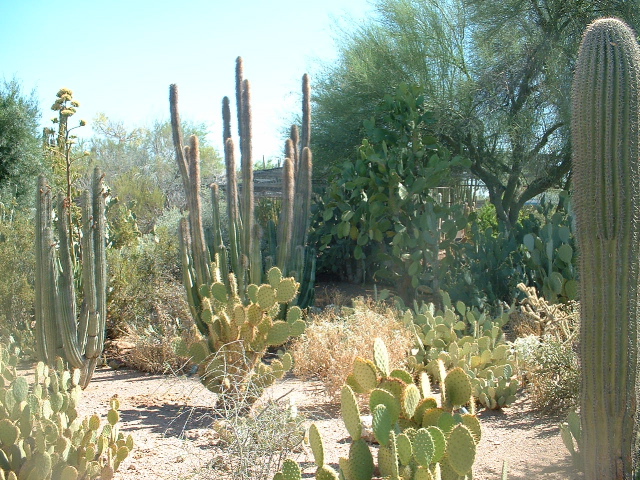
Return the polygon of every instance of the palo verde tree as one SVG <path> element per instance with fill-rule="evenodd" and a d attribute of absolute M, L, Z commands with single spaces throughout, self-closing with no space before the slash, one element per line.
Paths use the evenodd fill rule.
<path fill-rule="evenodd" d="M 418 84 L 424 88 L 427 107 L 437 115 L 439 140 L 455 155 L 461 155 L 471 160 L 470 172 L 485 184 L 501 225 L 508 228 L 515 223 L 525 202 L 554 186 L 565 186 L 570 173 L 569 110 L 571 75 L 584 25 L 605 14 L 619 16 L 635 27 L 640 17 L 640 3 L 606 0 L 595 2 L 580 1 L 508 0 L 490 3 L 477 0 L 378 0 L 375 4 L 377 15 L 354 30 L 345 32 L 340 41 L 338 61 L 326 66 L 316 82 L 314 137 L 316 155 L 319 165 L 333 159 L 354 158 L 363 133 L 356 126 L 374 115 L 376 103 L 400 83 Z"/>

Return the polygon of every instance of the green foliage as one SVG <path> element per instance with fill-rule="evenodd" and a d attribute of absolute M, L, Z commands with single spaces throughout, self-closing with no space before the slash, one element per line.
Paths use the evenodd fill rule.
<path fill-rule="evenodd" d="M 24 377 L 17 376 L 15 367 L 18 360 L 11 345 L 8 349 L 0 345 L 0 362 L 2 377 L 0 416 L 0 478 L 13 478 L 12 473 L 21 479 L 63 480 L 112 478 L 122 461 L 128 457 L 133 447 L 132 435 L 125 437 L 119 430 L 118 400 L 114 397 L 109 401 L 108 422 L 103 427 L 99 416 L 78 418 L 77 407 L 81 398 L 80 375 L 79 369 L 72 372 L 63 369 L 62 362 L 58 361 L 55 368 L 49 368 L 41 362 L 36 366 L 35 379 L 31 385 Z"/>
<path fill-rule="evenodd" d="M 173 146 L 170 121 L 156 121 L 151 124 L 134 128 L 127 128 L 123 123 L 111 120 L 103 114 L 98 114 L 91 124 L 95 134 L 82 145 L 85 149 L 91 151 L 91 162 L 109 172 L 109 182 L 112 195 L 119 199 L 120 205 L 127 205 L 136 219 L 142 233 L 151 233 L 157 219 L 166 208 L 182 207 L 184 200 L 181 181 L 173 170 L 175 163 L 175 150 Z M 200 149 L 202 172 L 204 183 L 211 183 L 224 170 L 221 156 L 207 141 L 207 127 L 203 124 L 197 124 L 186 120 L 181 123 L 186 135 L 198 135 L 201 140 Z"/>
<path fill-rule="evenodd" d="M 474 222 L 466 232 L 466 242 L 452 247 L 442 262 L 446 266 L 440 287 L 449 294 L 453 301 L 461 301 L 467 305 L 488 312 L 494 311 L 501 302 L 512 303 L 517 291 L 517 284 L 528 281 L 525 263 L 525 247 L 510 233 L 502 229 L 495 231 L 490 227 L 484 231 L 480 230 L 479 225 Z"/>
<path fill-rule="evenodd" d="M 161 373 L 169 369 L 177 371 L 187 363 L 185 358 L 173 352 L 172 343 L 184 335 L 188 345 L 193 341 L 195 327 L 182 289 L 179 245 L 175 233 L 175 224 L 182 214 L 176 209 L 166 211 L 157 219 L 154 233 L 136 236 L 119 248 L 115 245 L 107 249 L 110 288 L 107 299 L 108 316 L 107 321 L 107 338 L 123 340 L 136 346 L 119 359 L 127 365 L 140 370 Z M 114 238 L 122 238 L 120 234 Z"/>
<path fill-rule="evenodd" d="M 449 207 L 438 201 L 434 189 L 447 185 L 451 180 L 452 169 L 465 165 L 461 158 L 452 158 L 428 132 L 433 127 L 434 119 L 431 113 L 426 111 L 422 91 L 417 87 L 400 85 L 393 96 L 386 96 L 380 108 L 383 113 L 382 121 L 377 123 L 373 120 L 365 122 L 368 138 L 364 140 L 360 150 L 360 158 L 354 163 L 344 163 L 340 180 L 332 184 L 316 212 L 314 236 L 318 239 L 324 262 L 337 268 L 352 258 L 356 261 L 364 261 L 366 270 L 375 271 L 374 276 L 398 287 L 400 295 L 407 295 L 420 285 L 429 285 L 437 292 L 440 276 L 438 257 L 440 250 L 447 249 L 467 221 L 460 206 Z"/>
<path fill-rule="evenodd" d="M 35 259 L 33 245 L 33 219 L 30 213 L 16 206 L 13 208 L 0 207 L 0 265 L 2 265 L 2 275 L 0 279 L 0 338 L 6 339 L 12 337 L 24 356 L 35 359 L 35 338 L 32 325 L 33 320 L 34 292 L 33 278 L 35 277 Z"/>
<path fill-rule="evenodd" d="M 374 458 L 365 440 L 361 438 L 362 422 L 355 391 L 369 396 L 369 406 L 373 415 L 372 424 L 373 432 L 379 445 L 377 468 L 380 476 L 397 480 L 404 478 L 417 480 L 427 478 L 460 478 L 470 474 L 475 460 L 476 447 L 481 437 L 481 425 L 473 409 L 471 381 L 462 369 L 456 368 L 446 373 L 444 365 L 440 363 L 442 391 L 442 400 L 439 404 L 431 391 L 427 374 L 422 372 L 419 383 L 415 384 L 411 373 L 399 370 L 385 376 L 389 361 L 380 342 L 376 342 L 374 356 L 375 362 L 370 364 L 374 372 L 375 386 L 371 391 L 368 385 L 360 384 L 354 373 L 348 380 L 342 391 L 342 416 L 352 440 L 348 458 L 339 458 L 340 473 L 327 465 L 321 438 L 315 426 L 311 427 L 309 438 L 317 467 L 316 479 L 371 480 L 376 469 Z M 300 478 L 299 472 L 297 476 L 275 478 Z M 471 413 L 466 410 L 463 406 L 469 406 Z"/>
<path fill-rule="evenodd" d="M 8 206 L 14 198 L 22 205 L 29 198 L 36 183 L 35 179 L 43 167 L 38 128 L 39 120 L 38 101 L 33 93 L 29 96 L 24 94 L 18 81 L 14 79 L 10 81 L 3 81 L 0 85 L 0 201 Z"/>
<path fill-rule="evenodd" d="M 563 181 L 570 168 L 569 125 L 571 75 L 583 26 L 594 18 L 610 15 L 625 18 L 637 29 L 640 10 L 637 4 L 611 0 L 595 3 L 576 0 L 553 2 L 512 0 L 490 3 L 474 0 L 442 2 L 433 0 L 376 0 L 367 22 L 347 25 L 337 43 L 338 59 L 327 64 L 317 80 L 314 131 L 315 152 L 320 165 L 357 159 L 357 149 L 362 137 L 361 122 L 374 115 L 376 103 L 401 82 L 423 85 L 427 107 L 438 114 L 440 139 L 455 155 L 460 154 L 472 161 L 471 173 L 486 184 L 500 221 L 510 227 L 517 222 L 519 209 L 531 198 Z"/>

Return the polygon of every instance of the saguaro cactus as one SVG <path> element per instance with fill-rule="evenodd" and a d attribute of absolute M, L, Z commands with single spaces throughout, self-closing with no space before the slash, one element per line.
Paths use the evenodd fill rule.
<path fill-rule="evenodd" d="M 637 400 L 638 390 L 638 279 L 640 263 L 640 173 L 639 169 L 640 77 L 640 49 L 633 31 L 621 20 L 608 18 L 598 20 L 588 26 L 582 39 L 574 78 L 572 132 L 575 215 L 580 254 L 581 304 L 581 344 L 582 380 L 581 411 L 586 479 L 631 479 L 637 465 L 638 447 L 636 437 L 638 430 Z"/>
<path fill-rule="evenodd" d="M 44 362 L 53 365 L 57 356 L 65 358 L 73 368 L 79 368 L 82 372 L 81 385 L 84 389 L 91 379 L 104 344 L 106 312 L 107 279 L 106 264 L 105 201 L 103 175 L 97 168 L 94 173 L 92 191 L 84 190 L 82 198 L 82 303 L 78 312 L 74 282 L 70 240 L 68 236 L 68 200 L 60 194 L 57 200 L 57 221 L 58 241 L 54 240 L 52 192 L 44 176 L 40 176 L 36 200 L 36 336 L 38 357 Z"/>

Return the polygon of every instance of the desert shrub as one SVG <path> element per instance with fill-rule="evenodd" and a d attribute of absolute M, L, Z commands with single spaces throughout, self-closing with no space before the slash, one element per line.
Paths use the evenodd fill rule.
<path fill-rule="evenodd" d="M 118 339 L 136 347 L 127 349 L 121 359 L 128 365 L 144 371 L 159 372 L 168 368 L 176 368 L 184 364 L 185 358 L 180 356 L 172 357 L 172 342 L 185 333 L 188 339 L 193 324 L 180 279 L 181 273 L 178 244 L 175 233 L 179 212 L 171 209 L 158 219 L 154 233 L 143 235 L 130 245 L 109 250 L 110 284 L 107 326 L 109 339 Z"/>
<path fill-rule="evenodd" d="M 20 348 L 24 357 L 32 358 L 34 354 L 35 338 L 32 327 L 32 323 L 34 319 L 34 288 L 33 279 L 35 275 L 34 229 L 32 216 L 26 211 L 17 210 L 1 206 L 0 211 L 0 264 L 2 268 L 2 274 L 0 278 L 0 337 L 5 338 L 12 337 Z"/>
<path fill-rule="evenodd" d="M 313 315 L 304 335 L 292 343 L 290 351 L 294 358 L 294 374 L 299 377 L 320 379 L 329 395 L 337 399 L 356 357 L 371 358 L 375 337 L 381 338 L 388 347 L 392 366 L 403 366 L 414 341 L 412 334 L 402 321 L 398 311 L 387 305 L 369 300 L 355 299 L 352 308 L 328 309 L 318 314 Z"/>
<path fill-rule="evenodd" d="M 561 342 L 550 336 L 546 336 L 541 339 L 535 336 L 519 338 L 514 343 L 519 360 L 521 371 L 525 371 L 525 377 L 528 382 L 527 388 L 533 406 L 538 409 L 549 412 L 565 411 L 576 406 L 580 389 L 581 375 L 578 355 L 569 343 Z"/>
<path fill-rule="evenodd" d="M 263 395 L 258 402 L 248 406 L 247 397 L 263 394 L 262 382 L 255 376 L 256 383 L 248 383 L 241 379 L 238 385 L 229 389 L 232 393 L 227 393 L 220 396 L 212 411 L 213 429 L 217 436 L 216 448 L 218 452 L 207 466 L 198 472 L 198 479 L 250 480 L 271 478 L 277 472 L 285 458 L 289 457 L 300 448 L 305 436 L 304 416 L 300 415 L 294 403 L 286 398 L 275 398 L 270 394 Z"/>

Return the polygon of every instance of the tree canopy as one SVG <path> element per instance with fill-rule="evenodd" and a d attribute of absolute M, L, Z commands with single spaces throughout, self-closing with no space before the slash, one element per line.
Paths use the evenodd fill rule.
<path fill-rule="evenodd" d="M 37 175 L 42 167 L 42 159 L 38 129 L 39 117 L 39 112 L 36 99 L 34 94 L 27 95 L 23 93 L 19 81 L 15 80 L 0 82 L 0 200 L 5 201 L 11 198 L 27 198 L 31 201 L 31 195 Z"/>
<path fill-rule="evenodd" d="M 640 7 L 638 2 L 566 0 L 505 0 L 497 3 L 474 0 L 378 0 L 375 5 L 377 15 L 352 31 L 345 31 L 339 42 L 339 61 L 326 65 L 316 81 L 314 151 L 319 164 L 354 157 L 362 136 L 362 122 L 375 115 L 375 105 L 400 83 L 418 84 L 424 89 L 426 105 L 438 118 L 436 129 L 440 139 L 453 153 L 465 156 L 471 161 L 470 172 L 484 183 L 501 223 L 507 227 L 514 224 L 524 203 L 551 187 L 566 185 L 570 170 L 569 115 L 571 78 L 580 38 L 586 25 L 595 18 L 607 15 L 621 17 L 634 26 L 639 25 Z"/>

